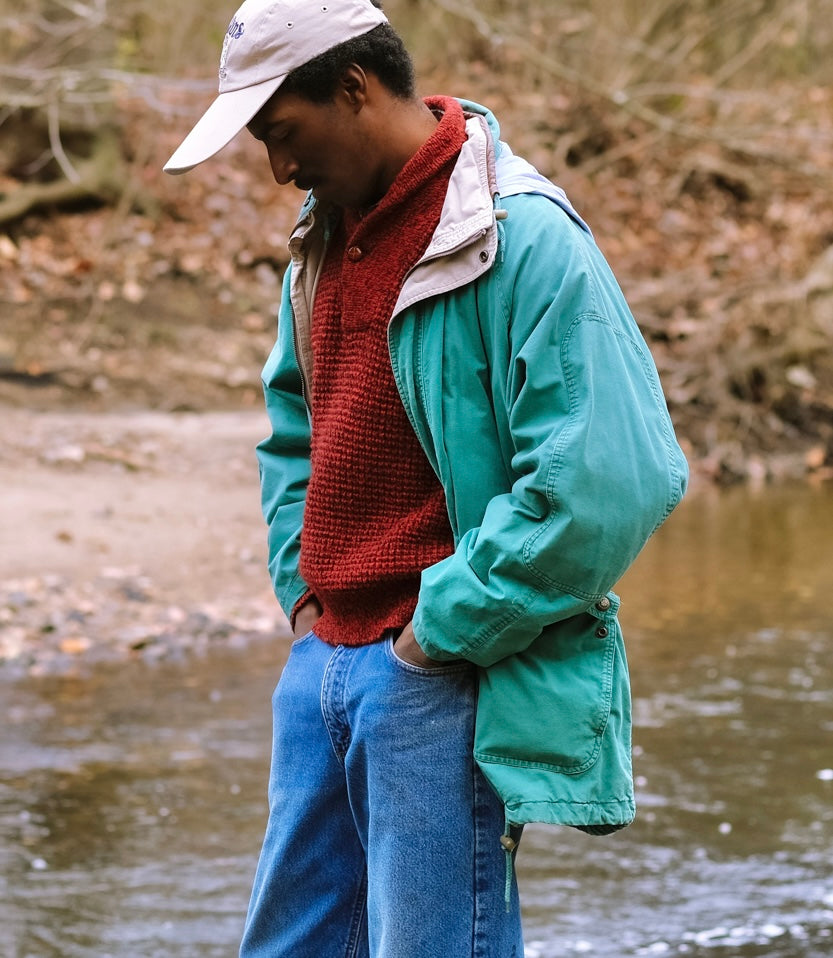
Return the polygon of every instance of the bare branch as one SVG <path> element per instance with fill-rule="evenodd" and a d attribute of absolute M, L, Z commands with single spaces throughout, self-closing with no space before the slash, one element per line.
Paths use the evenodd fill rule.
<path fill-rule="evenodd" d="M 792 150 L 772 149 L 761 138 L 777 139 L 784 134 L 794 140 L 795 128 L 779 131 L 774 123 L 761 130 L 741 127 L 732 119 L 724 125 L 703 123 L 702 119 L 692 122 L 657 109 L 648 102 L 647 86 L 613 88 L 540 49 L 528 37 L 517 32 L 517 22 L 504 19 L 477 10 L 461 0 L 432 0 L 441 9 L 474 25 L 477 31 L 496 46 L 509 45 L 521 52 L 526 62 L 586 93 L 614 105 L 617 109 L 646 123 L 661 133 L 698 143 L 716 143 L 737 154 L 785 168 L 812 179 L 827 181 L 831 176 L 831 170 L 803 160 Z M 656 97 L 680 94 L 685 90 L 724 105 L 729 105 L 744 98 L 753 98 L 756 94 L 722 90 L 711 78 L 703 93 L 699 88 L 657 84 Z M 760 33 L 748 56 L 740 55 L 726 64 L 725 80 L 769 43 L 773 37 L 794 14 L 794 7 L 790 4 L 779 18 Z M 657 18 L 650 18 L 641 32 L 644 38 L 657 28 Z M 736 19 L 739 9 L 749 4 L 734 4 L 724 15 Z M 828 134 L 816 132 L 815 141 L 824 140 Z"/>
<path fill-rule="evenodd" d="M 793 18 L 794 12 L 792 7 L 787 7 L 780 16 L 775 18 L 759 32 L 750 38 L 750 42 L 734 57 L 728 61 L 712 75 L 711 79 L 715 86 L 721 86 L 731 77 L 737 74 L 739 70 L 756 56 L 781 34 L 787 22 Z"/>
<path fill-rule="evenodd" d="M 66 155 L 61 142 L 60 135 L 59 106 L 57 102 L 53 100 L 49 104 L 47 112 L 49 141 L 53 156 L 67 179 L 74 184 L 78 184 L 82 179 Z"/>
<path fill-rule="evenodd" d="M 79 162 L 76 181 L 65 179 L 44 183 L 34 183 L 23 185 L 6 195 L 0 194 L 0 224 L 17 219 L 34 209 L 89 199 L 111 202 L 118 197 L 121 186 L 123 165 L 117 140 L 114 135 L 103 134 L 97 139 L 91 158 Z"/>

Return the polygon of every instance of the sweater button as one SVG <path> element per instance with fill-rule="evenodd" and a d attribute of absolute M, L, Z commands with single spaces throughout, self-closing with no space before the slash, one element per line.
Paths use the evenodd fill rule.
<path fill-rule="evenodd" d="M 364 254 L 360 247 L 356 246 L 353 246 L 348 249 L 347 254 L 348 259 L 353 263 L 357 262 L 362 259 Z"/>

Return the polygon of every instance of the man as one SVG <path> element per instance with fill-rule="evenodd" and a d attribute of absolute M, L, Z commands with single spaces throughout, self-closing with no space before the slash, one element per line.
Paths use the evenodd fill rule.
<path fill-rule="evenodd" d="M 444 97 L 418 98 L 409 56 L 372 0 L 246 0 L 230 24 L 220 64 L 220 95 L 167 164 L 168 172 L 185 172 L 222 148 L 244 125 L 264 144 L 275 181 L 308 191 L 290 246 L 275 348 L 263 372 L 273 434 L 258 447 L 272 582 L 297 637 L 275 694 L 269 818 L 240 955 L 276 958 L 520 958 L 524 955 L 512 858 L 524 822 L 557 822 L 604 835 L 633 818 L 628 677 L 613 585 L 683 495 L 687 474 L 647 347 L 589 231 L 561 191 L 500 142 L 497 120 L 481 106 Z"/>

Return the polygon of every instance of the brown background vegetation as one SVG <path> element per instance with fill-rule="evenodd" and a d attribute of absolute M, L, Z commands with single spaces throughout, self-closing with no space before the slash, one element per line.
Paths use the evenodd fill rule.
<path fill-rule="evenodd" d="M 620 2 L 388 0 L 386 9 L 416 55 L 423 92 L 445 92 L 477 100 L 495 109 L 508 142 L 566 189 L 612 264 L 658 361 L 672 414 L 698 472 L 720 481 L 830 475 L 833 467 L 833 55 L 832 0 L 624 0 Z M 164 177 L 161 166 L 212 96 L 221 37 L 233 10 L 227 2 L 164 4 L 156 0 L 31 0 L 0 15 L 0 403 L 46 409 L 240 409 L 260 403 L 258 371 L 271 345 L 286 239 L 300 195 L 273 185 L 257 145 L 244 135 L 212 162 L 181 178 Z"/>

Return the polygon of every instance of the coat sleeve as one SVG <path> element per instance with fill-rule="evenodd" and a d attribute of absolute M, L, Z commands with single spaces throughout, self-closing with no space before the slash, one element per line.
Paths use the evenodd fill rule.
<path fill-rule="evenodd" d="M 488 501 L 480 526 L 464 532 L 453 555 L 425 570 L 413 623 L 415 634 L 426 654 L 441 661 L 460 656 L 485 667 L 527 648 L 548 626 L 588 610 L 610 591 L 653 533 L 682 497 L 689 472 L 675 438 L 654 363 L 614 278 L 591 238 L 559 213 L 507 238 L 502 273 L 504 316 L 510 339 L 506 392 L 496 400 L 506 404 L 512 452 L 512 488 Z"/>
<path fill-rule="evenodd" d="M 271 426 L 271 434 L 257 446 L 260 477 L 262 507 L 268 530 L 268 564 L 274 590 L 280 604 L 288 618 L 307 588 L 298 571 L 301 531 L 306 493 L 310 472 L 310 425 L 301 376 L 296 359 L 289 294 L 290 269 L 286 271 L 279 315 L 277 341 L 264 367 L 262 375 L 267 413 Z"/>

